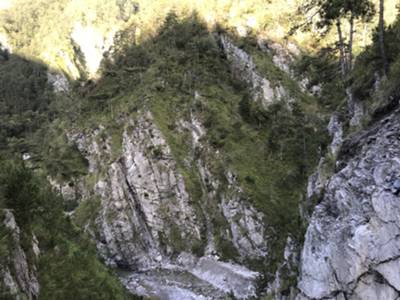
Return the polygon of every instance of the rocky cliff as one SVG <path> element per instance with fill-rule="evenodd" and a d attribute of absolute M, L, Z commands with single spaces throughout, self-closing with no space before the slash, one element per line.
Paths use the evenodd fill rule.
<path fill-rule="evenodd" d="M 325 184 L 321 203 L 316 206 L 307 231 L 301 257 L 299 283 L 300 294 L 297 299 L 399 299 L 399 279 L 398 275 L 399 253 L 399 222 L 398 215 L 400 163 L 400 112 L 396 111 L 359 134 L 350 135 L 344 142 L 336 164 L 337 171 Z"/>
<path fill-rule="evenodd" d="M 35 236 L 31 237 L 31 245 L 28 245 L 28 249 L 24 248 L 20 229 L 16 223 L 13 213 L 9 210 L 1 210 L 0 213 L 2 223 L 2 227 L 0 232 L 0 236 L 2 244 L 1 251 L 2 256 L 0 262 L 0 296 L 6 299 L 37 299 L 39 292 L 39 285 L 37 275 L 36 263 L 40 254 L 37 240 Z"/>
<path fill-rule="evenodd" d="M 226 255 L 227 250 L 238 254 L 236 260 L 241 261 L 260 258 L 267 254 L 267 248 L 264 225 L 263 214 L 259 212 L 243 197 L 243 193 L 235 183 L 234 176 L 227 171 L 225 180 L 229 183 L 224 192 L 217 192 L 222 184 L 207 169 L 206 162 L 199 159 L 197 164 L 204 200 L 199 204 L 188 192 L 183 178 L 164 137 L 155 124 L 151 112 L 141 112 L 138 118 L 121 120 L 121 126 L 126 127 L 122 133 L 120 155 L 113 159 L 112 148 L 109 137 L 104 127 L 87 133 L 74 133 L 69 135 L 70 140 L 76 144 L 89 163 L 89 178 L 95 178 L 94 195 L 101 199 L 101 206 L 94 222 L 94 234 L 100 252 L 109 264 L 134 272 L 165 269 L 176 269 L 176 272 L 189 272 L 198 281 L 205 281 L 206 286 L 223 292 L 232 292 L 238 297 L 247 297 L 255 294 L 254 281 L 257 274 L 239 266 L 222 264 L 217 258 Z M 181 122 L 182 129 L 190 130 L 194 150 L 205 130 L 193 118 L 190 122 Z M 128 284 L 135 292 L 140 293 L 139 286 Z M 211 265 L 219 271 L 208 270 Z M 94 201 L 90 197 L 81 201 Z M 243 288 L 239 282 L 246 284 Z"/>

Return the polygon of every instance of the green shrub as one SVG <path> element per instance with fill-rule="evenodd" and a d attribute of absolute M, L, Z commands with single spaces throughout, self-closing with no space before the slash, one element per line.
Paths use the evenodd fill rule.
<path fill-rule="evenodd" d="M 37 236 L 40 248 L 40 256 L 38 270 L 40 289 L 40 299 L 138 299 L 124 290 L 116 276 L 98 260 L 94 244 L 87 238 L 83 232 L 77 229 L 65 215 L 63 211 L 63 200 L 58 196 L 54 194 L 45 179 L 37 176 L 20 162 L 15 163 L 8 161 L 2 161 L 0 171 L 0 211 L 4 208 L 11 209 L 21 230 L 21 241 L 22 247 L 28 254 L 28 264 L 37 264 L 30 253 L 32 242 L 32 232 Z M 7 232 L 0 225 L 0 248 L 1 258 L 5 258 L 12 253 L 13 246 L 7 245 Z M 82 218 L 91 218 L 95 211 L 81 208 L 77 211 L 78 216 L 77 220 L 83 223 Z M 1 261 L 3 265 L 9 261 Z"/>

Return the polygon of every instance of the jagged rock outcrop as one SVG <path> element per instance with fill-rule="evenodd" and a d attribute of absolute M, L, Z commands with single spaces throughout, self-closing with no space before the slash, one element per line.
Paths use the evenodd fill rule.
<path fill-rule="evenodd" d="M 259 48 L 263 51 L 268 53 L 272 56 L 272 60 L 275 65 L 284 72 L 293 77 L 293 73 L 291 69 L 291 65 L 293 62 L 295 57 L 300 55 L 300 52 L 297 46 L 293 42 L 289 42 L 284 46 L 278 43 L 274 42 L 269 42 L 267 38 L 263 38 L 261 37 L 257 39 L 257 44 Z"/>
<path fill-rule="evenodd" d="M 223 266 L 219 259 L 224 254 L 221 248 L 221 241 L 225 241 L 224 247 L 232 247 L 237 254 L 236 261 L 261 258 L 267 254 L 267 248 L 264 216 L 250 205 L 232 173 L 226 172 L 227 187 L 221 189 L 223 183 L 209 171 L 207 156 L 215 154 L 199 141 L 205 132 L 199 120 L 194 117 L 189 121 L 178 122 L 177 130 L 189 130 L 192 136 L 193 152 L 202 152 L 196 163 L 202 194 L 201 199 L 194 199 L 188 190 L 183 176 L 162 133 L 156 126 L 151 113 L 141 112 L 137 119 L 120 120 L 123 128 L 121 149 L 116 149 L 105 129 L 99 125 L 98 129 L 84 133 L 72 133 L 68 135 L 89 162 L 89 175 L 83 180 L 94 182 L 93 192 L 88 191 L 80 193 L 85 196 L 83 201 L 92 201 L 91 196 L 102 199 L 93 235 L 97 241 L 98 249 L 109 264 L 134 272 L 139 270 L 153 272 L 151 277 L 157 282 L 161 278 L 153 278 L 162 269 L 176 269 L 180 272 L 188 272 L 197 277 L 198 283 L 205 282 L 224 295 L 232 290 L 237 297 L 245 298 L 255 293 L 254 281 L 258 274 L 232 263 L 232 267 Z M 140 282 L 149 280 L 134 274 L 124 281 L 130 289 L 145 295 L 152 294 L 143 292 Z M 191 253 L 193 264 L 181 264 L 178 258 L 184 253 Z M 218 278 L 207 270 L 212 264 L 215 268 L 220 264 L 223 271 Z M 241 270 L 246 270 L 251 276 L 243 275 Z M 231 280 L 239 280 L 242 284 L 233 284 Z M 211 159 L 219 159 L 215 155 Z"/>
<path fill-rule="evenodd" d="M 400 254 L 400 204 L 399 190 L 396 183 L 400 176 L 400 112 L 397 110 L 364 132 L 349 137 L 343 144 L 337 165 L 339 170 L 326 184 L 323 200 L 316 208 L 307 231 L 301 258 L 301 268 L 298 286 L 301 292 L 297 299 L 398 299 L 400 283 L 398 273 Z"/>
<path fill-rule="evenodd" d="M 307 186 L 306 203 L 306 207 L 309 211 L 315 204 L 314 201 L 320 199 L 322 195 L 326 185 L 327 181 L 332 174 L 334 167 L 335 161 L 339 151 L 342 145 L 344 136 L 343 124 L 340 118 L 339 114 L 335 113 L 331 116 L 329 123 L 327 127 L 328 132 L 331 138 L 331 142 L 328 148 L 328 152 L 325 157 L 321 157 L 318 165 L 315 172 L 309 176 Z M 303 219 L 309 220 L 311 212 L 302 211 Z"/>
<path fill-rule="evenodd" d="M 89 163 L 89 172 L 97 172 L 102 169 L 106 172 L 105 176 L 98 178 L 94 188 L 96 193 L 102 200 L 102 208 L 97 222 L 103 254 L 117 265 L 132 268 L 147 268 L 162 261 L 165 255 L 170 255 L 181 247 L 190 249 L 193 244 L 200 241 L 201 223 L 194 207 L 190 204 L 191 200 L 187 191 L 182 177 L 178 172 L 170 150 L 160 132 L 153 123 L 150 115 L 145 115 L 135 123 L 130 123 L 127 129 L 123 132 L 122 149 L 122 156 L 104 168 L 104 164 L 109 160 L 112 151 L 109 139 L 101 139 L 101 130 L 97 130 L 89 137 L 81 134 L 74 137 L 80 150 L 87 155 Z"/>
<path fill-rule="evenodd" d="M 0 213 L 2 221 L 1 228 L 2 232 L 1 241 L 6 248 L 2 247 L 1 251 L 6 251 L 6 253 L 2 252 L 3 255 L 0 260 L 0 276 L 1 280 L 0 285 L 0 298 L 10 299 L 8 297 L 15 299 L 37 299 L 39 292 L 39 285 L 36 272 L 36 267 L 33 262 L 28 260 L 27 255 L 21 245 L 21 233 L 13 215 L 12 211 L 4 209 Z M 36 238 L 33 236 L 32 243 L 32 251 L 36 260 L 40 253 Z"/>
<path fill-rule="evenodd" d="M 222 185 L 219 179 L 210 172 L 209 161 L 215 161 L 221 159 L 206 142 L 202 139 L 205 135 L 205 130 L 199 120 L 192 115 L 190 122 L 181 122 L 181 126 L 191 132 L 192 138 L 192 146 L 193 150 L 202 153 L 196 160 L 196 164 L 201 182 L 202 191 L 204 196 L 204 202 L 202 206 L 206 221 L 207 231 L 207 241 L 206 254 L 212 254 L 216 252 L 214 238 L 215 235 L 219 236 L 223 235 L 225 239 L 232 241 L 233 245 L 238 251 L 242 258 L 252 258 L 257 259 L 267 255 L 267 246 L 265 236 L 265 222 L 263 214 L 250 205 L 234 174 L 227 169 L 225 173 L 225 178 L 227 182 L 226 191 L 217 193 Z M 227 233 L 215 231 L 210 216 L 210 211 L 212 203 L 218 203 L 218 206 L 214 208 L 219 210 L 228 224 Z M 220 201 L 218 200 L 220 195 Z"/>
<path fill-rule="evenodd" d="M 344 133 L 343 126 L 342 122 L 340 120 L 340 116 L 336 113 L 334 113 L 331 117 L 330 121 L 327 128 L 330 136 L 332 139 L 329 149 L 329 154 L 333 156 L 334 157 L 336 157 L 338 153 L 343 142 L 343 137 Z"/>
<path fill-rule="evenodd" d="M 70 91 L 70 87 L 69 82 L 67 78 L 63 73 L 57 72 L 52 72 L 48 71 L 47 74 L 49 84 L 53 87 L 53 90 L 57 93 L 67 93 Z"/>
<path fill-rule="evenodd" d="M 238 79 L 245 82 L 250 88 L 253 94 L 254 101 L 259 101 L 265 109 L 266 108 L 275 102 L 289 97 L 282 85 L 273 86 L 273 85 L 268 79 L 263 77 L 259 72 L 251 56 L 243 50 L 239 48 L 225 35 L 220 35 L 220 42 L 224 52 L 231 64 L 232 72 Z"/>
<path fill-rule="evenodd" d="M 350 126 L 356 127 L 360 127 L 361 126 L 362 118 L 364 117 L 365 113 L 365 109 L 362 101 L 361 101 L 354 96 L 352 91 L 350 87 L 346 89 L 347 101 L 348 110 L 350 117 Z"/>
<path fill-rule="evenodd" d="M 296 296 L 297 292 L 295 287 L 288 281 L 290 280 L 295 281 L 297 274 L 297 269 L 299 262 L 299 253 L 300 251 L 298 242 L 293 239 L 289 236 L 287 239 L 284 251 L 284 255 L 282 263 L 278 267 L 274 275 L 273 281 L 268 284 L 267 290 L 267 294 L 271 295 L 275 295 L 275 299 L 283 300 L 292 299 Z M 285 295 L 281 294 L 285 291 Z"/>

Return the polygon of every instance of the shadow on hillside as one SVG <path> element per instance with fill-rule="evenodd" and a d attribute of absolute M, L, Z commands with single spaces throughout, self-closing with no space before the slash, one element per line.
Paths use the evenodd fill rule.
<path fill-rule="evenodd" d="M 4 150 L 12 143 L 16 144 L 21 143 L 21 145 L 13 150 L 24 152 L 25 148 L 21 140 L 27 135 L 39 129 L 43 122 L 50 121 L 48 113 L 50 104 L 54 96 L 49 87 L 47 81 L 47 67 L 43 64 L 37 61 L 29 60 L 18 55 L 10 53 L 5 48 L 0 46 L 0 144 L 0 151 Z"/>
<path fill-rule="evenodd" d="M 0 105 L 0 156 L 7 159 L 29 160 L 29 165 L 33 168 L 44 168 L 54 179 L 67 180 L 80 175 L 86 174 L 87 162 L 77 150 L 75 145 L 68 143 L 62 126 L 52 126 L 63 118 L 71 119 L 77 110 L 73 107 L 79 103 L 74 97 L 65 93 L 55 93 L 49 79 L 55 72 L 39 61 L 27 59 L 16 54 L 9 53 L 7 49 L 0 47 Z M 75 84 L 71 79 L 69 84 Z"/>

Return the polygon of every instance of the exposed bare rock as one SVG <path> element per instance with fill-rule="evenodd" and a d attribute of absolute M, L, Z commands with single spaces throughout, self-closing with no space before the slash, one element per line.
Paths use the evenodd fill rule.
<path fill-rule="evenodd" d="M 328 149 L 329 150 L 327 156 L 321 158 L 315 172 L 310 176 L 308 180 L 307 191 L 307 202 L 310 207 L 313 198 L 320 198 L 327 182 L 328 178 L 331 174 L 328 173 L 328 169 L 335 166 L 329 166 L 336 158 L 339 152 L 343 142 L 343 135 L 344 135 L 342 122 L 341 122 L 338 114 L 333 114 L 328 125 L 327 129 L 331 138 L 331 143 Z"/>
<path fill-rule="evenodd" d="M 307 231 L 301 261 L 301 270 L 298 286 L 302 293 L 302 297 L 309 299 L 338 299 L 341 292 L 349 299 L 397 299 L 399 292 L 398 262 L 400 251 L 400 207 L 399 192 L 395 183 L 400 176 L 400 113 L 397 111 L 377 124 L 367 131 L 351 137 L 346 141 L 339 157 L 342 169 L 331 178 L 326 187 L 323 200 L 316 208 Z"/>
<path fill-rule="evenodd" d="M 309 176 L 308 180 L 307 189 L 307 199 L 309 200 L 313 197 L 319 197 L 324 189 L 327 178 L 325 173 L 324 171 L 324 167 L 326 162 L 325 158 L 321 158 L 317 167 L 317 169 L 313 174 Z"/>
<path fill-rule="evenodd" d="M 3 218 L 2 225 L 7 232 L 9 251 L 7 257 L 2 257 L 0 264 L 0 277 L 2 281 L 0 285 L 2 289 L 2 295 L 8 295 L 17 299 L 19 299 L 21 293 L 28 299 L 37 299 L 39 292 L 39 285 L 36 273 L 36 267 L 34 263 L 28 261 L 27 256 L 21 245 L 20 229 L 15 220 L 13 213 L 9 210 L 3 210 L 1 213 Z M 32 245 L 33 247 L 33 253 L 38 256 L 39 254 L 36 238 L 34 236 Z"/>
<path fill-rule="evenodd" d="M 194 116 L 188 121 L 177 122 L 177 130 L 187 130 L 191 133 L 194 165 L 197 169 L 202 193 L 201 201 L 193 199 L 188 192 L 184 178 L 173 156 L 166 140 L 155 124 L 151 114 L 144 112 L 136 119 L 121 120 L 124 128 L 121 147 L 117 156 L 105 128 L 101 126 L 94 130 L 86 132 L 72 133 L 68 135 L 69 140 L 75 142 L 79 150 L 89 162 L 89 174 L 85 181 L 94 180 L 94 196 L 101 198 L 101 205 L 95 222 L 96 232 L 92 234 L 97 240 L 98 249 L 109 264 L 132 272 L 125 284 L 139 294 L 146 282 L 155 282 L 164 287 L 159 293 L 192 295 L 198 287 L 196 285 L 189 289 L 180 290 L 182 272 L 190 272 L 196 279 L 196 283 L 208 281 L 207 285 L 217 290 L 223 295 L 233 290 L 238 298 L 247 298 L 255 293 L 254 281 L 257 274 L 235 264 L 226 264 L 219 261 L 223 254 L 219 244 L 214 239 L 226 241 L 237 253 L 237 261 L 244 261 L 248 259 L 260 259 L 268 253 L 264 215 L 251 206 L 232 173 L 226 172 L 226 182 L 222 183 L 210 170 L 208 163 L 220 157 L 201 139 L 206 132 L 199 119 Z M 157 271 L 167 269 L 175 265 L 180 265 L 179 270 L 173 273 L 171 279 L 180 283 L 172 287 L 164 283 L 165 273 Z M 241 277 L 239 269 L 253 274 L 246 281 L 246 285 L 237 285 Z M 222 267 L 212 278 L 207 268 Z M 86 190 L 83 201 L 92 201 L 91 192 Z M 183 253 L 188 253 L 190 259 L 182 265 Z M 135 272 L 149 272 L 145 278 Z M 202 153 L 200 158 L 194 158 L 199 151 Z M 220 192 L 222 184 L 228 185 Z M 151 292 L 146 292 L 145 295 L 152 296 Z"/>
<path fill-rule="evenodd" d="M 258 38 L 257 41 L 258 47 L 263 51 L 272 54 L 273 63 L 280 69 L 289 75 L 293 75 L 290 65 L 295 60 L 293 59 L 301 53 L 298 48 L 293 42 L 289 42 L 284 47 L 281 43 L 271 42 L 262 38 Z"/>
<path fill-rule="evenodd" d="M 328 125 L 328 131 L 332 139 L 329 150 L 330 150 L 330 154 L 334 156 L 335 158 L 338 153 L 343 142 L 343 126 L 338 114 L 333 114 Z"/>
<path fill-rule="evenodd" d="M 229 184 L 229 189 L 222 199 L 221 206 L 224 216 L 230 226 L 230 230 L 232 234 L 232 240 L 234 245 L 238 250 L 242 257 L 260 258 L 266 256 L 268 252 L 266 239 L 264 215 L 259 212 L 246 201 L 243 192 L 237 183 L 234 176 L 228 172 L 227 177 Z"/>
<path fill-rule="evenodd" d="M 226 180 L 228 184 L 226 191 L 218 196 L 217 192 L 222 183 L 210 171 L 206 160 L 199 158 L 197 161 L 197 166 L 202 184 L 202 188 L 205 199 L 203 205 L 203 210 L 206 220 L 208 242 L 206 250 L 207 254 L 215 253 L 214 236 L 226 235 L 222 232 L 215 232 L 210 215 L 212 209 L 211 203 L 218 203 L 217 207 L 226 221 L 229 227 L 229 234 L 225 237 L 232 242 L 242 258 L 260 258 L 267 255 L 267 248 L 264 215 L 253 207 L 246 198 L 243 191 L 237 182 L 234 174 L 228 170 L 225 174 Z M 183 122 L 181 125 L 192 133 L 192 137 L 193 149 L 197 149 L 202 152 L 202 156 L 214 161 L 220 159 L 208 146 L 203 140 L 200 144 L 200 140 L 206 132 L 199 120 L 192 116 L 190 122 Z"/>
<path fill-rule="evenodd" d="M 63 195 L 63 197 L 65 201 L 76 202 L 83 198 L 88 197 L 88 192 L 85 188 L 83 180 L 77 179 L 72 179 L 68 182 L 58 181 L 55 179 L 48 176 L 47 179 L 50 184 L 53 188 L 54 190 Z"/>
<path fill-rule="evenodd" d="M 285 280 L 288 280 L 288 278 L 296 278 L 297 274 L 296 270 L 299 263 L 299 246 L 290 236 L 287 238 L 286 245 L 284 251 L 284 257 L 283 261 L 277 269 L 274 275 L 274 280 L 269 283 L 267 290 L 268 294 L 273 295 L 279 295 L 277 298 L 281 300 L 294 299 L 297 293 L 295 287 L 289 287 L 289 298 L 286 298 L 282 293 L 286 287 L 284 287 Z"/>
<path fill-rule="evenodd" d="M 160 131 L 156 127 L 149 113 L 135 121 L 129 121 L 127 128 L 123 133 L 122 156 L 107 167 L 105 176 L 100 176 L 95 185 L 95 192 L 102 200 L 102 208 L 97 223 L 102 242 L 98 244 L 105 256 L 118 265 L 141 267 L 160 264 L 176 251 L 189 250 L 197 243 L 201 243 L 201 231 L 207 227 L 207 254 L 216 253 L 213 237 L 223 235 L 230 240 L 243 257 L 262 257 L 267 252 L 263 215 L 252 208 L 237 185 L 232 174 L 227 175 L 230 183 L 226 194 L 222 195 L 220 204 L 215 191 L 221 183 L 212 175 L 204 161 L 199 160 L 197 164 L 205 201 L 201 203 L 202 211 L 198 210 L 186 190 L 185 183 L 172 156 L 171 151 Z M 96 174 L 111 156 L 112 150 L 108 138 L 101 138 L 103 128 L 100 127 L 89 135 L 81 134 L 69 135 L 89 161 L 89 173 Z M 215 231 L 210 213 L 213 207 L 218 208 L 228 224 L 229 233 Z M 192 131 L 193 147 L 200 147 L 199 140 L 205 132 L 198 120 L 193 119 L 191 123 L 182 124 Z M 206 185 L 212 185 L 215 189 L 207 189 Z"/>
<path fill-rule="evenodd" d="M 253 93 L 253 97 L 255 101 L 259 101 L 265 109 L 276 101 L 286 98 L 287 94 L 283 87 L 279 85 L 273 86 L 271 82 L 260 74 L 257 70 L 257 68 L 251 56 L 243 50 L 234 45 L 232 41 L 225 35 L 220 35 L 220 41 L 224 52 L 231 64 L 233 74 L 240 80 L 243 80 L 251 89 Z"/>
<path fill-rule="evenodd" d="M 48 81 L 53 87 L 54 91 L 57 93 L 68 93 L 70 90 L 69 82 L 66 76 L 62 73 L 52 72 L 48 71 L 47 73 Z"/>
<path fill-rule="evenodd" d="M 102 198 L 102 208 L 97 222 L 101 241 L 100 245 L 106 257 L 118 265 L 128 267 L 142 268 L 158 264 L 168 256 L 181 247 L 189 247 L 200 239 L 201 224 L 191 203 L 182 177 L 178 171 L 170 150 L 160 132 L 153 123 L 151 115 L 147 114 L 134 123 L 130 123 L 123 135 L 121 158 L 111 163 L 106 169 L 106 175 L 99 179 L 95 186 L 95 193 Z M 79 147 L 87 157 L 89 162 L 89 172 L 96 173 L 111 156 L 111 147 L 108 140 L 99 138 L 101 127 L 90 136 L 78 135 L 74 137 Z"/>
<path fill-rule="evenodd" d="M 180 264 L 174 265 L 169 265 L 162 269 L 153 269 L 138 273 L 130 273 L 123 275 L 122 281 L 128 289 L 137 294 L 145 296 L 151 296 L 166 300 L 186 299 L 191 300 L 220 299 L 231 299 L 231 294 L 237 299 L 246 299 L 256 296 L 256 290 L 255 281 L 259 274 L 251 271 L 244 267 L 231 263 L 222 262 L 210 257 L 197 258 L 187 253 L 182 253 L 178 260 Z"/>
<path fill-rule="evenodd" d="M 365 114 L 365 109 L 363 104 L 359 99 L 355 98 L 351 89 L 352 88 L 348 88 L 346 89 L 348 110 L 350 115 L 350 126 L 357 127 L 361 126 L 361 121 Z"/>

